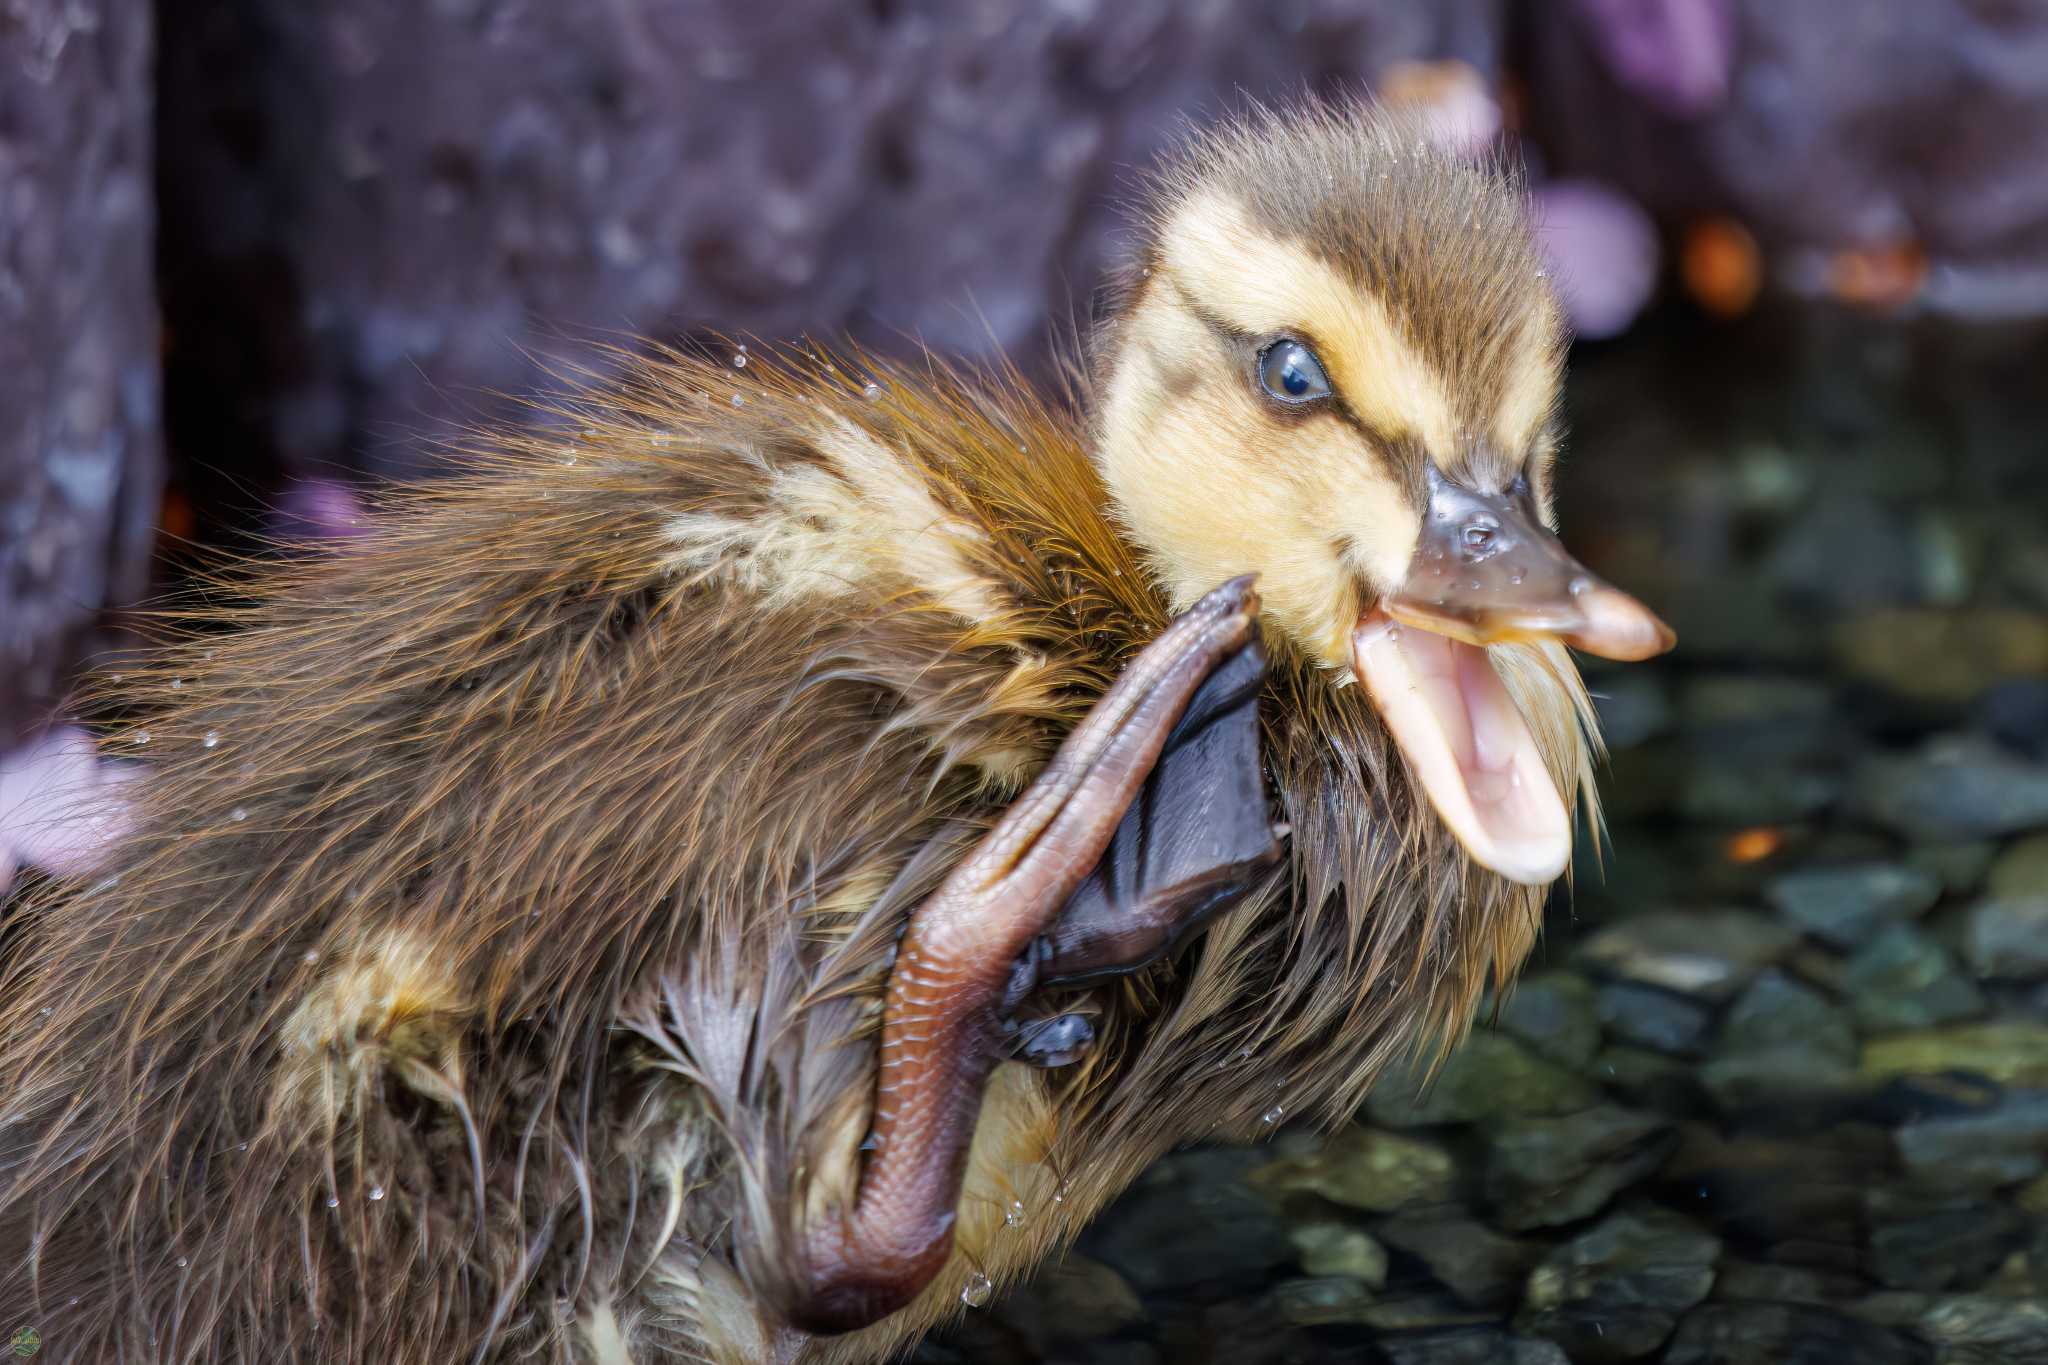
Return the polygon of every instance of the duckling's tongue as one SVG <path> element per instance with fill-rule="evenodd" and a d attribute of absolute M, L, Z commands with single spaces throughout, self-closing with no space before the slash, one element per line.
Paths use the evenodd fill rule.
<path fill-rule="evenodd" d="M 1362 617 L 1352 636 L 1353 665 L 1440 816 L 1476 862 L 1512 880 L 1533 885 L 1548 884 L 1564 871 L 1572 849 L 1569 817 L 1529 729 L 1481 647 L 1400 623 L 1376 608 Z"/>

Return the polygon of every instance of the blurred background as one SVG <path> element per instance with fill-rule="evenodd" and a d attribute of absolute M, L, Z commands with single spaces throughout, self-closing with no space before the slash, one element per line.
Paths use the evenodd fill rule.
<path fill-rule="evenodd" d="M 1560 510 L 1572 547 L 1676 624 L 1676 655 L 1595 679 L 1611 745 L 1608 851 L 1559 896 L 1531 976 L 1426 1094 L 1393 1080 L 1331 1147 L 1288 1132 L 1263 1149 L 1195 1151 L 1163 1162 L 1052 1275 L 922 1350 L 929 1362 L 1817 1362 L 2048 1362 L 2048 98 L 2048 5 L 2041 0 L 1280 0 L 1276 3 L 600 0 L 0 0 L 0 876 L 85 873 L 117 801 L 68 823 L 39 818 L 38 792 L 122 781 L 63 710 L 67 688 L 207 548 L 349 534 L 372 481 L 433 475 L 435 435 L 516 415 L 514 400 L 606 340 L 810 332 L 1050 367 L 1055 337 L 1084 325 L 1122 234 L 1118 203 L 1161 146 L 1248 98 L 1359 94 L 1435 109 L 1446 139 L 1529 164 L 1543 241 L 1578 329 Z"/>

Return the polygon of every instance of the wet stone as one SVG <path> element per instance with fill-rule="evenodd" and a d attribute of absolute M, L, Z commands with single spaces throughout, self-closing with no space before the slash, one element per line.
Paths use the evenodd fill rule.
<path fill-rule="evenodd" d="M 1842 983 L 1845 996 L 1860 1027 L 1870 1034 L 1930 1028 L 1982 1014 L 1986 1003 L 1982 993 L 1944 948 L 1920 931 L 1901 925 L 1883 930 L 1849 960 Z"/>
<path fill-rule="evenodd" d="M 1628 982 L 1610 982 L 1600 987 L 1597 996 L 1598 1017 L 1608 1036 L 1620 1043 L 1683 1056 L 1698 1055 L 1714 1020 L 1711 1008 L 1694 999 L 1657 988 Z"/>
<path fill-rule="evenodd" d="M 1661 1360 L 1664 1365 L 1872 1365 L 1926 1365 L 1926 1349 L 1905 1334 L 1818 1307 L 1787 1302 L 1715 1303 L 1701 1305 L 1686 1314 Z"/>
<path fill-rule="evenodd" d="M 1239 1178 L 1260 1153 L 1228 1149 L 1205 1149 L 1172 1155 L 1158 1162 L 1082 1236 L 1081 1250 L 1117 1270 L 1142 1294 L 1178 1291 L 1206 1284 L 1257 1281 L 1294 1260 L 1294 1249 L 1272 1202 Z"/>
<path fill-rule="evenodd" d="M 1982 977 L 2025 980 L 2048 978 L 2048 894 L 2025 897 L 2001 897 L 1982 902 L 1967 912 L 1962 952 L 1974 971 Z"/>
<path fill-rule="evenodd" d="M 1712 1298 L 1731 1302 L 1756 1300 L 1768 1303 L 1798 1303 L 1822 1305 L 1847 1301 L 1860 1296 L 1866 1283 L 1858 1274 L 1808 1266 L 1742 1261 L 1724 1258 L 1719 1264 Z"/>
<path fill-rule="evenodd" d="M 1918 1183 L 1935 1189 L 1989 1189 L 2032 1179 L 2048 1167 L 2048 1091 L 2009 1091 L 1996 1107 L 1980 1113 L 1928 1119 L 1900 1126 L 1895 1135 L 1902 1162 Z"/>
<path fill-rule="evenodd" d="M 2048 763 L 2027 761 L 1975 737 L 1951 737 L 1933 741 L 1913 754 L 1872 756 L 1862 764 L 1851 784 L 1855 809 L 1866 818 L 1912 839 L 1935 842 L 2006 835 L 2048 826 Z"/>
<path fill-rule="evenodd" d="M 1770 881 L 1765 892 L 1773 906 L 1808 933 L 1839 947 L 1852 948 L 1867 941 L 1883 925 L 1917 917 L 1933 906 L 1941 895 L 1942 883 L 1931 873 L 1904 865 L 1868 864 L 1859 866 L 1800 869 Z"/>
<path fill-rule="evenodd" d="M 1603 738 L 1612 751 L 1631 748 L 1664 733 L 1671 724 L 1672 710 L 1662 679 L 1653 670 L 1626 669 L 1607 672 L 1591 682 Z"/>
<path fill-rule="evenodd" d="M 1499 1012 L 1499 1028 L 1513 1035 L 1550 1060 L 1582 1071 L 1602 1046 L 1602 1033 L 1592 984 L 1573 972 L 1551 971 L 1526 977 L 1518 984 Z"/>
<path fill-rule="evenodd" d="M 1907 854 L 1907 864 L 1935 876 L 1948 894 L 1969 895 L 1982 886 L 1999 847 L 1992 840 L 1966 840 L 1962 841 L 1918 845 Z"/>
<path fill-rule="evenodd" d="M 1291 1239 L 1298 1250 L 1300 1267 L 1311 1277 L 1348 1277 L 1376 1290 L 1385 1284 L 1388 1271 L 1388 1252 L 1373 1237 L 1359 1229 L 1335 1222 L 1320 1222 L 1296 1226 L 1290 1232 Z"/>
<path fill-rule="evenodd" d="M 1769 1258 L 1827 1267 L 1846 1259 L 1854 1269 L 1866 1222 L 1863 1195 L 1871 1172 L 1885 1169 L 1894 1156 L 1890 1133 L 1880 1129 L 1845 1124 L 1794 1139 L 1768 1138 L 1747 1134 L 1722 1135 L 1718 1128 L 1692 1124 L 1682 1130 L 1683 1142 L 1660 1172 L 1660 1180 L 1674 1192 L 1682 1192 L 1714 1226 L 1752 1249 L 1781 1248 Z M 1823 1255 L 1810 1254 L 1809 1241 L 1831 1249 Z"/>
<path fill-rule="evenodd" d="M 1365 1103 L 1372 1120 L 1395 1128 L 1469 1122 L 1498 1115 L 1555 1114 L 1571 1112 L 1597 1101 L 1598 1092 L 1592 1085 L 1501 1032 L 1477 1031 L 1454 1053 L 1426 1091 L 1415 1072 L 1399 1068 L 1374 1086 Z"/>
<path fill-rule="evenodd" d="M 1929 1291 L 1971 1289 L 1987 1279 L 2025 1239 L 2027 1225 L 2020 1214 L 2003 1201 L 1966 1197 L 1939 1204 L 1911 1192 L 1880 1188 L 1870 1193 L 1869 1271 L 1884 1283 L 1902 1289 Z"/>
<path fill-rule="evenodd" d="M 1499 1308 L 1513 1305 L 1518 1300 L 1528 1272 L 1541 1253 L 1541 1246 L 1508 1238 L 1472 1218 L 1460 1214 L 1440 1215 L 1419 1213 L 1399 1216 L 1382 1223 L 1377 1230 L 1384 1243 L 1422 1262 L 1434 1278 L 1449 1289 L 1461 1302 L 1479 1308 Z"/>
<path fill-rule="evenodd" d="M 1271 1291 L 1268 1299 L 1279 1320 L 1298 1326 L 1310 1327 L 1338 1323 L 1362 1322 L 1373 1303 L 1373 1293 L 1365 1284 L 1349 1277 L 1318 1277 L 1284 1281 Z"/>
<path fill-rule="evenodd" d="M 1490 1131 L 1484 1190 L 1501 1226 L 1516 1231 L 1566 1224 L 1595 1214 L 1619 1191 L 1639 1183 L 1657 1170 L 1676 1143 L 1668 1123 L 1660 1117 L 1603 1104 L 1564 1117 L 1519 1119 L 1501 1123 Z"/>
<path fill-rule="evenodd" d="M 1949 1071 L 1971 1073 L 2005 1085 L 2048 1088 L 2048 1023 L 2029 1019 L 2008 1019 L 1900 1034 L 1865 1040 L 1859 1067 L 1866 1078 L 1881 1080 L 1900 1076 L 1933 1075 Z"/>
<path fill-rule="evenodd" d="M 1831 773 L 1803 766 L 1762 766 L 1748 758 L 1695 756 L 1678 797 L 1678 814 L 1691 823 L 1732 827 L 1796 823 L 1812 819 L 1836 804 L 1844 787 L 1841 778 Z"/>
<path fill-rule="evenodd" d="M 1621 921 L 1597 932 L 1581 945 L 1576 956 L 1582 965 L 1607 975 L 1712 1001 L 1727 999 L 1741 990 L 1760 970 L 1784 957 L 1796 945 L 1798 934 L 1771 918 L 1741 910 L 1651 912 Z"/>
<path fill-rule="evenodd" d="M 1763 722 L 1791 722 L 1806 728 L 1830 719 L 1835 701 L 1830 686 L 1802 677 L 1729 673 L 1694 677 L 1682 691 L 1680 710 L 1685 727 L 1694 730 L 1753 725 Z"/>
<path fill-rule="evenodd" d="M 1571 1365 L 1556 1343 L 1507 1333 L 1494 1328 L 1458 1329 L 1389 1339 L 1380 1346 L 1388 1365 Z"/>
<path fill-rule="evenodd" d="M 1998 853 L 1987 872 L 1985 888 L 1989 895 L 2000 898 L 2027 898 L 2048 895 L 2048 833 L 2029 836 L 2014 842 Z"/>
<path fill-rule="evenodd" d="M 1942 1365 L 2011 1365 L 2048 1360 L 2048 1302 L 1959 1294 L 1945 1297 L 1926 1308 L 1915 1324 L 1920 1334 L 1940 1348 Z"/>
<path fill-rule="evenodd" d="M 1896 608 L 1877 611 L 1841 622 L 1830 632 L 1837 659 L 1850 675 L 1868 679 L 1904 697 L 1936 702 L 1967 702 L 1991 683 L 2048 668 L 2048 616 L 2009 608 L 1979 607 L 1962 609 Z"/>
<path fill-rule="evenodd" d="M 1805 1097 L 1846 1087 L 1855 1079 L 1856 1035 L 1845 1013 L 1814 990 L 1773 969 L 1760 976 L 1730 1008 L 1714 1054 L 1699 1072 L 1702 1083 L 1725 1109 L 1741 1109 L 1787 1096 Z"/>
<path fill-rule="evenodd" d="M 1573 1361 L 1603 1362 L 1632 1360 L 1651 1353 L 1670 1336 L 1682 1314 L 1706 1298 L 1714 1283 L 1714 1263 L 1720 1252 L 1721 1240 L 1681 1216 L 1647 1206 L 1613 1214 L 1549 1255 L 1530 1276 L 1521 1329 L 1557 1342 Z"/>
<path fill-rule="evenodd" d="M 1628 1046 L 1608 1046 L 1594 1060 L 1589 1072 L 1606 1086 L 1643 1105 L 1672 1112 L 1684 1112 L 1693 1108 L 1697 1092 L 1696 1067 L 1660 1052 Z"/>
<path fill-rule="evenodd" d="M 1455 1196 L 1459 1178 L 1452 1156 L 1437 1144 L 1400 1134 L 1354 1125 L 1336 1134 L 1308 1154 L 1286 1157 L 1259 1168 L 1248 1177 L 1253 1185 L 1277 1196 L 1296 1193 L 1310 1193 L 1348 1207 L 1385 1213 L 1415 1204 L 1440 1202 Z"/>
<path fill-rule="evenodd" d="M 994 1315 L 1026 1339 L 1041 1356 L 1071 1357 L 1073 1346 L 1113 1336 L 1144 1321 L 1146 1316 L 1136 1291 L 1111 1267 L 1085 1256 L 1069 1255 L 1002 1300 Z"/>
<path fill-rule="evenodd" d="M 2010 680 L 1989 689 L 1980 699 L 1976 708 L 1977 719 L 1986 731 L 2009 749 L 2038 760 L 2048 760 L 2048 675 Z M 2048 568 L 2048 555 L 2043 555 L 2043 565 Z"/>

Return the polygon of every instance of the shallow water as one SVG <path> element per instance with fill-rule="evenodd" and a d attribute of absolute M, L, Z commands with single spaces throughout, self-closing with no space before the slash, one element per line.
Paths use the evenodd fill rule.
<path fill-rule="evenodd" d="M 928 1362 L 1390 1362 L 1394 1365 L 1556 1365 L 1560 1362 L 2048 1362 L 2048 473 L 2037 388 L 2048 350 L 2035 332 L 1965 333 L 1807 314 L 1706 333 L 1671 320 L 1616 346 L 1576 355 L 1559 507 L 1572 548 L 1664 612 L 1681 637 L 1669 659 L 1593 675 L 1614 757 L 1603 784 L 1611 844 L 1603 863 L 1584 856 L 1519 989 L 1425 1095 L 1388 1083 L 1334 1141 L 1285 1130 L 1264 1148 L 1191 1150 L 1163 1161 L 1089 1231 L 1066 1263 L 919 1350 Z"/>

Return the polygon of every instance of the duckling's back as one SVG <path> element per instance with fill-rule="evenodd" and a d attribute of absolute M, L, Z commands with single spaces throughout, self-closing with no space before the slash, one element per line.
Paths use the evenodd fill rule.
<path fill-rule="evenodd" d="M 856 1157 L 871 1086 L 866 1030 L 901 920 L 1051 745 L 1158 611 L 1098 515 L 1099 492 L 1063 418 L 1012 390 L 853 372 L 827 357 L 747 371 L 668 356 L 558 410 L 561 434 L 497 441 L 448 484 L 398 495 L 368 534 L 320 556 L 239 576 L 227 631 L 198 630 L 127 673 L 118 690 L 137 718 L 107 743 L 148 765 L 135 826 L 100 883 L 31 900 L 0 992 L 0 1300 L 26 1307 L 56 1360 L 452 1360 L 499 1351 L 551 1358 L 770 1358 L 795 1348 L 754 1310 L 783 1267 L 790 1205 Z"/>

